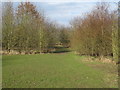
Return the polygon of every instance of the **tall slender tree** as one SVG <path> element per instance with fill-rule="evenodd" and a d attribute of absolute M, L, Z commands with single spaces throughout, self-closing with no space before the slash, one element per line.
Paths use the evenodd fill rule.
<path fill-rule="evenodd" d="M 13 38 L 14 26 L 14 19 L 13 6 L 12 2 L 7 2 L 5 3 L 4 3 L 3 8 L 2 12 L 3 10 L 2 17 L 2 23 L 3 29 L 2 27 L 3 37 L 2 36 L 3 39 L 3 47 L 10 52 L 10 51 L 13 47 L 13 43 L 12 42 Z"/>

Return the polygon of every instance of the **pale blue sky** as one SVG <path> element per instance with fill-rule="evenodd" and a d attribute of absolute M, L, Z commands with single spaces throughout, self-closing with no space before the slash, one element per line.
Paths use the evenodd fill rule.
<path fill-rule="evenodd" d="M 56 3 L 58 4 L 46 3 L 36 3 L 36 4 L 39 9 L 39 5 L 43 10 L 44 8 L 44 11 L 45 15 L 51 19 L 56 21 L 61 24 L 68 25 L 70 20 L 75 17 L 78 16 L 82 16 L 82 14 L 84 14 L 86 12 L 90 11 L 93 7 L 95 4 L 96 3 L 91 2 L 93 3 L 88 2 L 84 3 L 86 2 L 81 3 L 79 2 L 69 2 L 65 3 L 58 3 L 60 4 Z"/>
<path fill-rule="evenodd" d="M 52 20 L 64 25 L 69 25 L 69 21 L 73 18 L 77 16 L 84 16 L 85 13 L 89 12 L 93 9 L 96 4 L 96 2 L 56 2 L 58 3 L 54 2 L 34 2 L 34 3 L 37 7 L 38 11 L 40 8 L 43 12 L 44 11 L 46 17 L 50 18 Z M 114 2 L 109 2 L 111 7 L 111 9 L 115 9 L 117 5 L 118 4 L 112 3 Z M 17 6 L 18 2 L 17 4 L 14 5 Z"/>
<path fill-rule="evenodd" d="M 94 7 L 96 4 L 96 2 L 73 2 L 59 3 L 54 4 L 56 3 L 46 3 L 43 2 L 39 3 L 35 3 L 38 9 L 39 7 L 44 10 L 45 15 L 53 20 L 57 21 L 58 23 L 66 25 L 69 25 L 69 21 L 73 18 L 77 16 L 82 16 L 86 13 L 91 11 Z M 110 9 L 114 9 L 115 8 L 115 4 L 111 2 L 110 5 L 112 8 Z"/>

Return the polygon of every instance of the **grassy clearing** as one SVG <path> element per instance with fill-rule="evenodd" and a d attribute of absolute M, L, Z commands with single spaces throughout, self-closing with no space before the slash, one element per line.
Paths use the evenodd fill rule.
<path fill-rule="evenodd" d="M 104 64 L 100 63 L 95 62 L 95 63 L 84 62 L 81 60 L 85 58 L 84 57 L 73 55 L 75 54 L 70 53 L 67 53 L 63 54 L 50 54 L 32 55 L 17 55 L 7 56 L 3 56 L 3 88 L 45 88 L 43 87 L 50 88 L 93 88 L 107 88 L 111 87 L 113 88 L 117 87 L 117 83 L 112 83 L 110 82 L 115 82 L 113 78 L 109 78 L 112 77 L 114 77 L 116 74 L 116 70 L 113 76 L 112 72 L 111 74 L 108 72 L 106 72 L 112 69 L 108 66 L 110 66 L 109 64 L 105 64 L 104 67 L 99 67 L 99 66 Z M 106 76 L 106 75 L 110 75 L 111 76 Z"/>

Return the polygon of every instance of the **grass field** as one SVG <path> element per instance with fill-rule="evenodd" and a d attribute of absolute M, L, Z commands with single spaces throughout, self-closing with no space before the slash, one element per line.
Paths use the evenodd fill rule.
<path fill-rule="evenodd" d="M 111 88 L 109 87 L 114 88 L 118 87 L 117 84 L 117 68 L 115 65 L 109 64 L 105 64 L 98 62 L 83 62 L 84 56 L 77 56 L 70 52 L 71 53 L 57 54 L 51 54 L 31 55 L 19 55 L 3 56 L 3 81 L 2 79 L 3 88 Z"/>

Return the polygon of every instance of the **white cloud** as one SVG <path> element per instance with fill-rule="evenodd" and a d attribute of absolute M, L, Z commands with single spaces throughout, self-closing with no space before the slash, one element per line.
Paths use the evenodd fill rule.
<path fill-rule="evenodd" d="M 52 17 L 56 17 L 60 18 L 64 17 L 65 18 L 72 17 L 78 15 L 76 16 L 80 15 L 79 16 L 83 13 L 90 11 L 91 8 L 92 10 L 92 7 L 96 4 L 94 3 L 95 4 L 91 3 L 93 4 L 87 3 L 89 4 L 83 3 L 85 4 L 79 3 L 71 3 L 73 4 L 67 3 L 69 4 L 65 4 L 53 6 L 56 8 L 53 8 L 48 11 L 47 10 L 48 16 Z M 86 7 L 88 8 L 83 8 Z"/>

